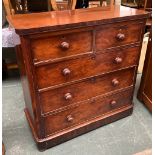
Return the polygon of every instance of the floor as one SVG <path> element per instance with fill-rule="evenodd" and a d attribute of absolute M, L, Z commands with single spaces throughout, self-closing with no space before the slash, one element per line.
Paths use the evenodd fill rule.
<path fill-rule="evenodd" d="M 21 85 L 19 77 L 11 78 L 7 80 L 3 81 L 2 86 L 3 95 L 2 93 L 3 105 L 3 141 L 5 145 L 6 151 L 6 155 L 68 155 L 132 155 L 136 153 L 147 149 L 151 149 L 152 143 L 152 117 L 149 111 L 145 107 L 144 105 L 137 100 L 136 96 L 139 85 L 141 74 L 138 74 L 137 78 L 137 82 L 135 91 L 134 100 L 135 105 L 133 114 L 128 117 L 100 128 L 69 141 L 57 146 L 47 150 L 43 152 L 39 152 L 32 137 L 31 132 L 28 125 L 23 111 L 24 107 L 24 103 Z"/>

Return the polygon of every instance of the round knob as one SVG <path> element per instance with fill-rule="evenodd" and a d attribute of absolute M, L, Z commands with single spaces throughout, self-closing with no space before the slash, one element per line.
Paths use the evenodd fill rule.
<path fill-rule="evenodd" d="M 123 41 L 125 38 L 125 34 L 121 33 L 118 33 L 116 36 L 117 39 L 121 41 Z"/>
<path fill-rule="evenodd" d="M 62 71 L 64 76 L 68 75 L 72 72 L 67 68 L 64 68 L 66 69 L 62 69 L 64 70 Z"/>
<path fill-rule="evenodd" d="M 61 48 L 64 49 L 68 49 L 69 47 L 69 43 L 67 42 L 62 42 L 61 44 Z"/>
<path fill-rule="evenodd" d="M 119 81 L 117 79 L 113 79 L 112 82 L 113 86 L 115 86 L 119 85 Z"/>
<path fill-rule="evenodd" d="M 72 98 L 72 97 L 71 93 L 66 93 L 64 96 L 65 99 L 67 100 L 71 100 Z"/>
<path fill-rule="evenodd" d="M 111 107 L 113 107 L 118 103 L 114 100 L 110 102 Z"/>
<path fill-rule="evenodd" d="M 75 119 L 71 116 L 73 115 L 68 115 L 67 117 L 67 121 L 70 122 L 71 122 Z"/>
<path fill-rule="evenodd" d="M 118 57 L 115 58 L 115 63 L 117 63 L 118 64 L 122 62 L 122 58 Z"/>

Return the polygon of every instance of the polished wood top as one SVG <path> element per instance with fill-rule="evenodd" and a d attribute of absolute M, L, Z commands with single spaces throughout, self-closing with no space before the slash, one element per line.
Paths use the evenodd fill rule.
<path fill-rule="evenodd" d="M 7 16 L 8 21 L 11 26 L 15 28 L 17 34 L 24 35 L 31 33 L 36 33 L 46 31 L 51 31 L 63 29 L 67 27 L 68 28 L 73 28 L 83 26 L 88 26 L 101 24 L 109 22 L 115 22 L 119 20 L 127 19 L 146 18 L 148 17 L 149 13 L 142 10 L 135 9 L 122 6 L 115 6 L 111 7 L 104 7 L 85 9 L 70 10 L 62 11 L 43 12 L 41 13 L 24 14 L 20 14 L 9 16 Z"/>

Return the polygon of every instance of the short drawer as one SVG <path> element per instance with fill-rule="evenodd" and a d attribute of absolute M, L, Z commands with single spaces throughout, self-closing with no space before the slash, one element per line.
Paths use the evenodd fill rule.
<path fill-rule="evenodd" d="M 35 62 L 43 61 L 47 60 L 52 59 L 62 58 L 71 56 L 76 55 L 83 53 L 92 52 L 92 31 L 81 31 L 79 30 L 78 32 L 74 31 L 69 33 L 65 32 L 61 32 L 61 34 L 59 34 L 59 33 L 52 36 L 48 35 L 49 36 L 44 36 L 37 38 L 31 40 L 31 47 L 33 58 Z"/>
<path fill-rule="evenodd" d="M 57 63 L 55 63 L 43 66 L 36 67 L 36 76 L 38 83 L 38 87 L 39 89 L 48 87 L 60 84 L 63 84 L 67 82 L 73 82 L 73 81 L 85 78 L 103 73 L 109 72 L 134 65 L 137 65 L 138 61 L 139 53 L 139 47 L 135 47 L 133 48 L 123 49 L 110 51 L 102 53 L 97 53 L 94 58 L 94 55 L 89 55 L 76 59 L 74 59 Z"/>
<path fill-rule="evenodd" d="M 90 78 L 86 80 L 70 85 L 59 88 L 52 90 L 47 91 L 40 93 L 40 100 L 42 109 L 42 113 L 47 113 L 52 111 L 59 110 L 63 108 L 67 108 L 68 106 L 72 105 L 77 102 L 81 102 L 81 101 L 89 99 L 96 96 L 121 89 L 132 85 L 133 83 L 135 71 L 135 68 L 129 68 L 131 69 L 121 70 L 123 71 L 118 71 L 104 75 L 103 75 L 96 77 Z"/>
<path fill-rule="evenodd" d="M 128 22 L 124 22 L 112 24 L 101 26 L 98 27 L 96 33 L 96 50 L 99 51 L 106 49 L 104 48 L 109 48 L 119 46 L 133 43 L 141 41 L 141 36 L 143 32 L 143 21 L 138 21 L 134 22 L 130 21 Z"/>
<path fill-rule="evenodd" d="M 133 89 L 129 89 L 129 90 L 122 91 L 117 93 L 105 96 L 95 98 L 89 101 L 87 101 L 75 106 L 70 109 L 45 117 L 45 131 L 46 136 L 51 135 L 57 132 L 59 132 L 63 130 L 68 128 L 68 129 L 74 126 L 89 120 L 107 113 L 117 109 L 131 104 Z"/>

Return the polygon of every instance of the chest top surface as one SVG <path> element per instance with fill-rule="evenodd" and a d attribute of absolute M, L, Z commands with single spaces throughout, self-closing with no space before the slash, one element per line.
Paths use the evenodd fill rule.
<path fill-rule="evenodd" d="M 66 28 L 72 28 L 86 26 L 90 26 L 107 23 L 108 22 L 113 22 L 121 20 L 130 20 L 140 18 L 147 18 L 148 14 L 148 13 L 143 10 L 140 10 L 126 7 L 122 6 L 114 6 L 112 7 L 103 7 L 88 9 L 79 9 L 75 10 L 59 11 L 45 12 L 39 13 L 25 14 L 21 14 L 9 16 L 7 18 L 9 22 L 10 25 L 15 28 L 17 34 L 21 35 L 25 35 L 29 34 L 42 32 L 47 31 L 53 31 Z"/>

